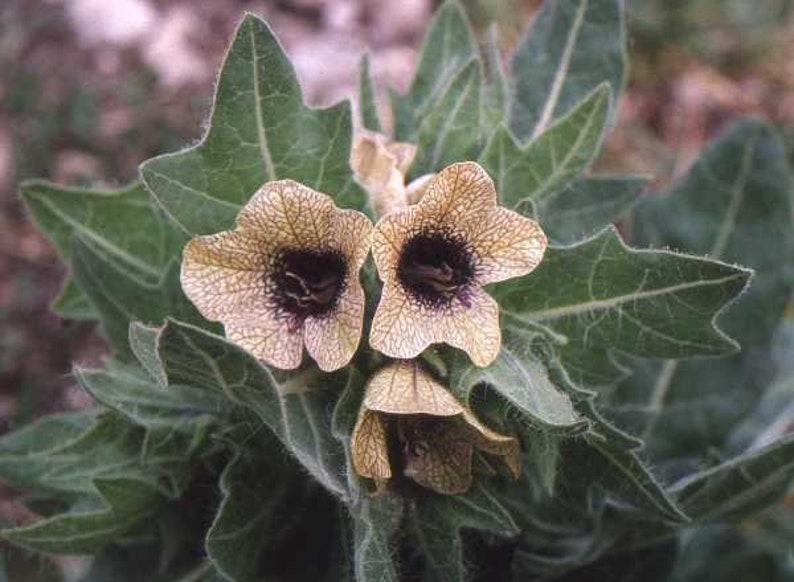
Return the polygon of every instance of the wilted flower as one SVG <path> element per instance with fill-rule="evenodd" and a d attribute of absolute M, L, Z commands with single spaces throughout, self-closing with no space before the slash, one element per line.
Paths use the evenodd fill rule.
<path fill-rule="evenodd" d="M 479 422 L 473 414 L 414 361 L 393 362 L 377 372 L 368 382 L 364 399 L 351 439 L 352 461 L 356 474 L 374 480 L 379 492 L 394 473 L 401 474 L 438 493 L 453 494 L 465 492 L 470 486 L 472 478 L 472 456 L 475 448 L 499 459 L 516 479 L 520 473 L 518 444 L 515 439 L 495 433 Z"/>
<path fill-rule="evenodd" d="M 356 210 L 338 210 L 330 197 L 290 180 L 266 183 L 239 212 L 235 230 L 193 238 L 184 249 L 181 278 L 184 291 L 205 317 L 222 322 L 229 340 L 243 347 L 257 357 L 278 368 L 291 369 L 300 366 L 303 344 L 322 370 L 330 372 L 347 364 L 357 348 L 363 326 L 364 296 L 358 274 L 368 254 L 372 225 L 368 218 Z"/>
<path fill-rule="evenodd" d="M 495 188 L 487 173 L 477 163 L 465 162 L 448 166 L 427 184 L 423 197 L 417 204 L 386 216 L 378 222 L 373 233 L 372 250 L 379 274 L 384 284 L 381 299 L 373 320 L 370 342 L 374 348 L 394 358 L 413 358 L 432 343 L 445 342 L 466 351 L 477 366 L 486 366 L 497 357 L 501 344 L 497 304 L 481 287 L 486 284 L 528 274 L 541 262 L 548 241 L 537 223 L 512 211 L 498 206 Z"/>
<path fill-rule="evenodd" d="M 379 217 L 404 208 L 409 204 L 409 196 L 405 183 L 405 176 L 416 154 L 416 145 L 408 143 L 387 141 L 386 137 L 380 134 L 368 132 L 360 132 L 355 138 L 351 153 L 351 164 L 357 179 L 368 191 L 374 212 Z"/>

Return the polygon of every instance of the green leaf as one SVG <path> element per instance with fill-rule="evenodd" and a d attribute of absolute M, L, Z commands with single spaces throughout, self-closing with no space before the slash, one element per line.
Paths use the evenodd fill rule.
<path fill-rule="evenodd" d="M 411 176 L 416 177 L 429 173 L 439 171 L 453 162 L 469 160 L 476 156 L 480 142 L 481 86 L 479 62 L 473 60 L 457 75 L 438 97 L 436 102 L 426 112 L 418 126 L 416 158 L 411 167 Z"/>
<path fill-rule="evenodd" d="M 446 495 L 428 494 L 417 499 L 412 509 L 409 525 L 424 555 L 426 564 L 424 581 L 462 582 L 467 579 L 461 534 L 462 529 L 485 531 L 504 537 L 513 537 L 519 533 L 519 528 L 508 510 L 500 503 L 495 494 L 482 481 L 477 481 L 467 493 L 459 495 Z"/>
<path fill-rule="evenodd" d="M 774 380 L 765 390 L 752 413 L 744 417 L 741 423 L 733 430 L 729 440 L 727 450 L 734 453 L 740 453 L 749 448 L 756 448 L 768 445 L 788 432 L 794 416 L 794 320 L 784 320 L 774 339 L 771 350 L 771 362 L 775 370 Z"/>
<path fill-rule="evenodd" d="M 189 325 L 169 320 L 160 331 L 158 350 L 164 373 L 170 385 L 186 385 L 221 394 L 231 402 L 251 409 L 308 471 L 316 479 L 334 494 L 345 500 L 348 496 L 344 452 L 330 431 L 332 404 L 337 398 L 332 377 L 310 370 L 287 375 L 279 383 L 271 371 L 261 365 L 249 353 L 219 337 Z"/>
<path fill-rule="evenodd" d="M 95 423 L 96 414 L 92 411 L 53 414 L 45 416 L 15 431 L 6 434 L 0 437 L 0 467 L 6 466 L 10 459 L 17 458 L 31 457 L 42 454 L 49 450 L 58 448 L 80 436 Z M 8 480 L 7 473 L 0 468 L 0 473 Z"/>
<path fill-rule="evenodd" d="M 770 445 L 730 460 L 710 469 L 690 476 L 673 485 L 671 489 L 678 502 L 692 518 L 700 522 L 736 520 L 746 517 L 770 505 L 783 496 L 794 479 L 794 435 L 789 435 Z"/>
<path fill-rule="evenodd" d="M 93 483 L 102 500 L 103 507 L 98 509 L 62 514 L 35 523 L 27 526 L 2 530 L 2 536 L 13 543 L 34 550 L 51 553 L 70 554 L 83 554 L 96 553 L 113 540 L 131 530 L 144 519 L 156 512 L 158 508 L 158 493 L 151 485 L 135 479 L 117 478 L 93 479 Z"/>
<path fill-rule="evenodd" d="M 667 493 L 638 455 L 642 442 L 617 428 L 597 410 L 597 393 L 581 388 L 572 382 L 558 356 L 551 353 L 544 360 L 549 376 L 558 387 L 567 391 L 574 402 L 576 410 L 581 416 L 589 421 L 589 430 L 577 441 L 573 441 L 560 454 L 560 458 L 574 475 L 568 480 L 578 483 L 597 484 L 614 497 L 645 511 L 652 517 L 675 523 L 687 521 L 687 517 Z"/>
<path fill-rule="evenodd" d="M 364 193 L 353 181 L 349 161 L 351 141 L 351 113 L 349 103 L 342 103 L 326 109 L 313 109 L 305 106 L 294 70 L 268 25 L 249 13 L 241 23 L 220 72 L 209 129 L 199 144 L 185 150 L 151 159 L 141 166 L 142 179 L 158 201 L 186 232 L 193 234 L 214 233 L 229 228 L 243 204 L 268 180 L 292 179 L 332 196 L 339 206 L 363 209 L 365 201 Z"/>
<path fill-rule="evenodd" d="M 279 450 L 265 439 L 252 437 L 243 447 L 239 447 L 235 456 L 221 474 L 220 485 L 223 498 L 214 521 L 206 536 L 206 550 L 215 567 L 228 579 L 239 582 L 259 580 L 263 558 L 302 519 L 307 517 L 304 513 L 306 482 Z"/>
<path fill-rule="evenodd" d="M 158 345 L 160 329 L 155 327 L 149 327 L 144 325 L 139 322 L 132 322 L 129 327 L 129 334 L 128 339 L 131 350 L 139 362 L 143 367 L 162 389 L 167 387 L 167 379 L 164 373 L 158 351 Z"/>
<path fill-rule="evenodd" d="M 605 81 L 609 83 L 613 96 L 609 117 L 613 116 L 625 82 L 626 68 L 626 36 L 623 4 L 622 0 L 559 0 L 545 4 L 520 43 L 511 60 L 511 76 L 514 81 L 510 126 L 516 136 L 522 141 L 536 138 L 557 118 L 569 110 L 596 87 Z"/>
<path fill-rule="evenodd" d="M 719 325 L 742 345 L 743 352 L 717 361 L 634 361 L 635 379 L 628 380 L 613 394 L 611 413 L 623 423 L 631 421 L 643 435 L 653 459 L 690 459 L 695 466 L 705 454 L 723 446 L 729 433 L 755 405 L 775 373 L 770 344 L 792 291 L 794 256 L 794 229 L 792 225 L 791 179 L 784 148 L 776 133 L 758 121 L 740 122 L 708 148 L 686 176 L 665 196 L 650 196 L 637 208 L 635 238 L 639 244 L 670 247 L 688 252 L 706 253 L 714 258 L 755 268 L 755 275 L 747 292 L 720 318 Z"/>
<path fill-rule="evenodd" d="M 12 485 L 71 495 L 96 493 L 93 482 L 97 479 L 131 479 L 148 483 L 164 495 L 175 496 L 179 484 L 184 482 L 186 467 L 157 457 L 145 458 L 147 434 L 141 429 L 127 423 L 116 415 L 107 413 L 93 418 L 89 425 L 85 419 L 74 420 L 83 430 L 76 435 L 78 426 L 73 426 L 70 417 L 57 417 L 52 421 L 42 421 L 0 440 L 0 475 Z M 59 443 L 48 432 L 61 438 Z M 182 457 L 187 460 L 189 453 L 185 451 Z"/>
<path fill-rule="evenodd" d="M 362 126 L 366 129 L 376 132 L 381 132 L 381 125 L 377 110 L 377 106 L 373 82 L 370 72 L 370 63 L 368 55 L 364 55 L 361 59 L 359 67 L 359 104 Z"/>
<path fill-rule="evenodd" d="M 675 569 L 669 579 L 678 582 L 733 582 L 737 581 L 758 582 L 787 582 L 791 580 L 794 569 L 791 564 L 790 551 L 791 531 L 770 531 L 765 527 L 759 527 L 755 524 L 739 527 L 719 524 L 696 529 L 683 539 Z M 781 513 L 780 509 L 776 508 L 777 514 Z M 775 545 L 782 546 L 779 550 Z"/>
<path fill-rule="evenodd" d="M 402 520 L 404 505 L 403 499 L 399 496 L 388 493 L 375 496 L 368 495 L 360 485 L 360 481 L 352 467 L 350 445 L 351 436 L 356 423 L 365 388 L 365 377 L 353 366 L 348 381 L 334 408 L 332 422 L 332 433 L 344 449 L 347 460 L 347 473 L 350 496 L 347 512 L 352 523 L 352 537 L 353 547 L 349 554 L 356 580 L 362 582 L 373 580 L 398 582 L 399 578 L 396 553 L 397 537 Z"/>
<path fill-rule="evenodd" d="M 400 526 L 403 512 L 403 499 L 389 493 L 375 497 L 362 497 L 352 511 L 354 519 L 355 567 L 355 579 L 359 582 L 396 582 L 400 580 L 394 558 L 394 539 Z"/>
<path fill-rule="evenodd" d="M 571 182 L 555 195 L 545 198 L 536 204 L 535 216 L 552 242 L 559 244 L 572 244 L 590 236 L 607 226 L 615 222 L 635 204 L 648 182 L 646 178 L 630 176 L 599 176 L 585 177 Z"/>
<path fill-rule="evenodd" d="M 481 133 L 484 137 L 491 135 L 494 130 L 506 122 L 509 106 L 510 90 L 502 63 L 497 25 L 492 24 L 486 33 L 483 50 L 483 79 L 482 96 Z"/>
<path fill-rule="evenodd" d="M 152 278 L 160 276 L 174 258 L 178 256 L 184 243 L 184 237 L 157 206 L 142 185 L 136 182 L 120 190 L 95 190 L 60 187 L 43 181 L 28 181 L 21 186 L 21 194 L 40 229 L 48 236 L 65 262 L 69 263 L 72 257 L 71 240 L 76 234 L 88 240 L 114 260 L 122 261 Z M 64 316 L 83 319 L 96 317 L 90 305 L 71 279 L 67 279 L 61 294 L 52 305 L 56 312 Z"/>
<path fill-rule="evenodd" d="M 407 96 L 402 96 L 392 92 L 391 97 L 395 120 L 395 140 L 415 142 L 420 124 L 424 119 L 436 106 L 451 83 L 472 60 L 477 58 L 477 44 L 462 8 L 457 1 L 448 0 L 437 12 L 430 25 L 423 44 L 418 68 Z"/>
<path fill-rule="evenodd" d="M 50 305 L 50 309 L 56 314 L 68 319 L 87 320 L 96 319 L 96 315 L 89 301 L 71 277 L 67 277 L 64 282 L 58 296 L 54 299 Z"/>
<path fill-rule="evenodd" d="M 230 415 L 230 402 L 215 391 L 209 391 L 204 388 L 184 385 L 160 386 L 142 371 L 131 366 L 124 366 L 116 364 L 112 369 L 100 370 L 76 370 L 76 375 L 81 384 L 97 401 L 129 418 L 133 422 L 147 428 L 172 428 L 178 430 L 191 432 L 195 429 L 196 423 L 219 421 Z"/>
<path fill-rule="evenodd" d="M 524 422 L 532 427 L 563 434 L 575 434 L 584 428 L 585 422 L 575 411 L 569 396 L 554 385 L 549 378 L 545 368 L 531 352 L 531 344 L 538 332 L 526 329 L 521 333 L 513 333 L 505 329 L 502 348 L 495 362 L 486 368 L 475 367 L 466 355 L 459 352 L 451 352 L 448 361 L 450 368 L 450 388 L 464 400 L 468 399 L 472 389 L 481 383 L 491 387 L 507 400 L 511 410 L 519 414 Z"/>
<path fill-rule="evenodd" d="M 662 251 L 651 252 L 631 249 L 624 244 L 614 229 L 607 229 L 598 235 L 575 246 L 549 249 L 542 263 L 532 275 L 500 284 L 494 292 L 501 305 L 506 325 L 546 325 L 567 339 L 568 343 L 560 348 L 563 358 L 570 354 L 576 364 L 576 347 L 585 352 L 592 347 L 617 349 L 638 355 L 676 357 L 725 354 L 736 350 L 737 345 L 714 325 L 715 318 L 735 296 L 741 292 L 749 276 L 748 271 L 719 262 Z"/>
<path fill-rule="evenodd" d="M 610 96 L 609 84 L 601 84 L 572 109 L 526 146 L 520 146 L 506 127 L 501 127 L 492 137 L 478 160 L 495 182 L 503 204 L 526 214 L 533 214 L 533 206 L 549 203 L 549 199 L 559 194 L 566 185 L 587 169 L 598 150 L 605 126 Z"/>
<path fill-rule="evenodd" d="M 128 330 L 131 322 L 138 321 L 158 325 L 169 315 L 200 324 L 208 325 L 182 291 L 179 279 L 179 262 L 173 261 L 165 271 L 153 277 L 146 273 L 105 253 L 95 243 L 77 236 L 73 241 L 73 266 L 75 279 L 100 317 L 103 330 L 117 349 L 119 358 L 129 359 L 131 355 L 128 340 Z"/>

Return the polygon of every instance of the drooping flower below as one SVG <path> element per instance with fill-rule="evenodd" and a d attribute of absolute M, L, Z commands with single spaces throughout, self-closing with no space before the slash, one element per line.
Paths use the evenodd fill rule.
<path fill-rule="evenodd" d="M 376 491 L 382 491 L 388 481 L 395 475 L 402 475 L 429 489 L 446 494 L 456 494 L 468 491 L 472 480 L 472 458 L 475 448 L 497 459 L 515 479 L 520 475 L 518 442 L 513 438 L 501 435 L 489 429 L 477 420 L 473 413 L 421 368 L 417 361 L 395 361 L 375 373 L 368 383 L 359 416 L 351 438 L 352 462 L 357 475 L 375 480 Z"/>
<path fill-rule="evenodd" d="M 381 134 L 369 132 L 360 132 L 355 138 L 351 153 L 351 164 L 357 180 L 367 189 L 374 212 L 377 218 L 406 207 L 409 202 L 409 195 L 405 183 L 405 176 L 416 154 L 416 145 L 402 142 L 390 142 Z"/>
<path fill-rule="evenodd" d="M 266 183 L 239 212 L 234 230 L 193 238 L 184 249 L 181 276 L 184 292 L 206 318 L 223 322 L 228 339 L 275 367 L 292 370 L 301 364 L 303 345 L 322 370 L 331 371 L 346 365 L 355 353 L 362 331 L 364 308 L 364 293 L 359 280 L 359 272 L 369 251 L 372 223 L 358 211 L 337 209 L 330 197 L 290 180 Z"/>
<path fill-rule="evenodd" d="M 420 201 L 415 205 L 383 217 L 373 231 L 372 251 L 379 274 L 384 284 L 381 299 L 374 317 L 370 338 L 372 347 L 393 358 L 414 358 L 432 343 L 444 342 L 466 351 L 477 366 L 486 366 L 496 358 L 502 344 L 497 304 L 481 287 L 486 284 L 529 274 L 540 262 L 547 246 L 546 236 L 536 222 L 508 209 L 499 207 L 493 182 L 483 169 L 472 161 L 448 166 L 429 182 Z"/>

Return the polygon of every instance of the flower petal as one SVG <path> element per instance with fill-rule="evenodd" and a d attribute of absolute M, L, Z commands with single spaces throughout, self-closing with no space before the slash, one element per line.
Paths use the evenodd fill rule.
<path fill-rule="evenodd" d="M 482 228 L 473 235 L 471 245 L 478 262 L 477 269 L 477 279 L 482 284 L 496 282 L 515 277 L 526 275 L 535 269 L 541 261 L 548 245 L 546 236 L 536 221 L 504 208 L 492 209 L 482 224 Z"/>
<path fill-rule="evenodd" d="M 230 341 L 242 347 L 258 358 L 273 366 L 282 369 L 295 369 L 301 364 L 303 345 L 303 328 L 293 329 L 287 318 L 278 317 L 273 310 L 265 310 L 261 313 L 251 314 L 242 313 L 236 314 L 234 318 L 224 320 L 225 334 Z"/>
<path fill-rule="evenodd" d="M 360 476 L 375 480 L 377 490 L 381 491 L 385 483 L 392 475 L 388 457 L 388 445 L 384 420 L 380 414 L 362 407 L 355 427 L 351 437 L 351 445 L 352 461 L 355 472 Z"/>
<path fill-rule="evenodd" d="M 497 206 L 497 196 L 493 182 L 483 168 L 474 162 L 461 162 L 445 167 L 427 186 L 424 194 L 417 206 L 419 213 L 418 222 L 430 229 L 451 230 L 466 235 L 473 229 L 477 228 L 491 209 Z"/>
<path fill-rule="evenodd" d="M 433 379 L 415 360 L 401 360 L 388 365 L 374 374 L 367 385 L 363 406 L 370 410 L 393 414 L 424 414 L 436 416 L 455 416 L 463 413 L 463 406 L 444 387 Z"/>
<path fill-rule="evenodd" d="M 407 207 L 407 202 L 404 175 L 416 155 L 416 145 L 398 142 L 386 143 L 385 138 L 378 134 L 364 133 L 356 136 L 351 154 L 351 164 L 357 179 L 368 191 L 376 216 L 382 216 Z"/>
<path fill-rule="evenodd" d="M 212 320 L 218 320 L 227 315 L 243 312 L 257 314 L 266 310 L 267 304 L 264 274 L 268 269 L 268 255 L 265 243 L 256 237 L 237 231 L 231 231 L 205 236 L 197 237 L 188 242 L 184 249 L 181 270 L 181 281 L 184 292 L 204 316 Z"/>
<path fill-rule="evenodd" d="M 370 336 L 370 343 L 373 348 L 391 357 L 407 359 L 415 357 L 431 344 L 443 342 L 466 351 L 476 366 L 487 367 L 497 356 L 501 346 L 501 335 L 497 303 L 480 288 L 473 287 L 468 291 L 465 304 L 456 299 L 451 306 L 436 309 L 424 306 L 413 300 L 398 283 L 385 283 L 382 296 L 374 316 Z"/>
<path fill-rule="evenodd" d="M 406 241 L 413 235 L 416 216 L 416 211 L 418 207 L 414 206 L 401 211 L 385 216 L 378 221 L 372 233 L 371 251 L 381 280 L 385 283 L 396 281 L 396 271 L 401 252 Z"/>
<path fill-rule="evenodd" d="M 404 474 L 423 486 L 439 493 L 448 495 L 463 493 L 469 489 L 472 479 L 472 459 L 473 447 L 465 432 L 458 423 L 450 423 L 420 450 L 406 452 Z"/>
<path fill-rule="evenodd" d="M 330 372 L 345 366 L 352 358 L 358 346 L 362 332 L 365 301 L 364 292 L 358 280 L 358 269 L 346 279 L 346 289 L 339 298 L 332 312 L 318 318 L 308 317 L 305 322 L 305 344 L 308 352 L 323 371 Z"/>
<path fill-rule="evenodd" d="M 370 251 L 371 240 L 373 225 L 369 218 L 362 213 L 354 210 L 338 210 L 333 214 L 331 228 L 334 245 L 345 257 L 347 261 L 347 269 L 349 274 L 358 280 L 358 274 Z"/>
<path fill-rule="evenodd" d="M 291 180 L 281 180 L 267 183 L 259 190 L 253 196 L 240 212 L 237 218 L 237 225 L 241 230 L 265 233 L 274 240 L 274 246 L 317 249 L 324 248 L 328 243 L 331 216 L 336 207 L 330 197 Z"/>
<path fill-rule="evenodd" d="M 520 478 L 520 451 L 518 442 L 515 438 L 502 435 L 490 429 L 479 421 L 470 410 L 464 409 L 462 418 L 469 430 L 469 440 L 479 449 L 491 455 L 499 457 L 514 478 Z"/>

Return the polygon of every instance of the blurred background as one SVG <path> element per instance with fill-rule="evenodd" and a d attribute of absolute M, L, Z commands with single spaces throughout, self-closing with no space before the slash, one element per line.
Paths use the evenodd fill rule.
<path fill-rule="evenodd" d="M 120 186 L 136 178 L 138 163 L 152 156 L 182 147 L 200 138 L 211 101 L 215 75 L 236 25 L 245 10 L 267 19 L 290 54 L 310 104 L 326 105 L 355 94 L 359 55 L 367 49 L 381 99 L 388 85 L 404 92 L 410 82 L 425 29 L 438 2 L 430 0 L 270 0 L 0 0 L 0 434 L 52 410 L 73 409 L 91 404 L 69 375 L 71 362 L 98 363 L 107 350 L 91 324 L 66 321 L 47 313 L 48 303 L 57 295 L 64 272 L 51 246 L 28 218 L 16 193 L 20 180 L 42 177 L 62 184 Z M 598 169 L 649 174 L 660 187 L 685 171 L 703 144 L 733 119 L 750 114 L 768 119 L 786 131 L 788 144 L 794 144 L 794 0 L 627 0 L 630 17 L 629 27 L 631 75 L 615 129 L 608 140 Z M 478 33 L 496 22 L 508 55 L 540 4 L 539 0 L 463 0 Z M 0 513 L 15 511 L 0 492 Z"/>

